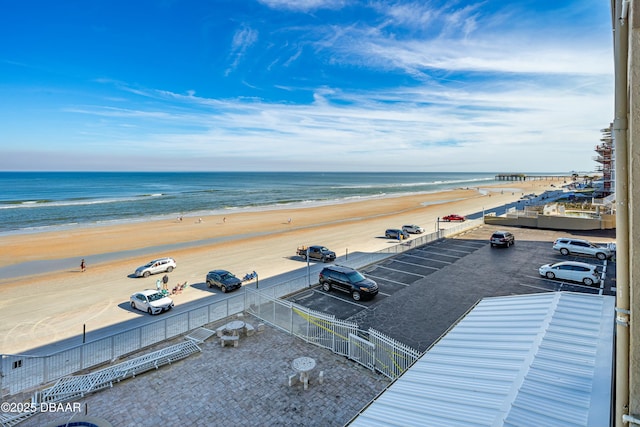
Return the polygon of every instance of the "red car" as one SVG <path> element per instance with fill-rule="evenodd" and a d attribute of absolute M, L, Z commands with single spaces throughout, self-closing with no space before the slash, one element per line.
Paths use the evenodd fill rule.
<path fill-rule="evenodd" d="M 465 217 L 455 214 L 449 214 L 451 215 L 444 216 L 442 219 L 442 220 L 447 222 L 454 221 L 465 221 Z"/>

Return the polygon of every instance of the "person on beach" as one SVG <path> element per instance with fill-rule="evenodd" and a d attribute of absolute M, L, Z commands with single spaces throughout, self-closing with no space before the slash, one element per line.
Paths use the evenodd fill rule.
<path fill-rule="evenodd" d="M 85 259 L 82 259 L 80 264 L 80 268 L 82 272 L 85 272 L 86 268 L 86 266 Z"/>
<path fill-rule="evenodd" d="M 162 279 L 162 282 L 165 287 L 168 284 L 169 278 L 167 274 L 165 274 Z"/>

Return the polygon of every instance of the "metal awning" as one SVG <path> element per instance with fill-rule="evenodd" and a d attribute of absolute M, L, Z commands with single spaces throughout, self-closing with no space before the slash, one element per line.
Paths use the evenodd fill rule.
<path fill-rule="evenodd" d="M 518 296 L 485 298 L 409 369 L 354 418 L 349 427 L 375 426 L 457 427 L 464 426 L 601 427 L 610 425 L 611 405 L 615 297 L 559 292 Z"/>

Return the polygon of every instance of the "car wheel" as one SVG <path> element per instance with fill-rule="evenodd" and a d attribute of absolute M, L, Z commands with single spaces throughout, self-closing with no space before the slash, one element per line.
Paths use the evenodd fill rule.
<path fill-rule="evenodd" d="M 326 292 L 330 292 L 331 288 L 331 286 L 328 282 L 324 282 L 322 285 L 322 289 Z"/>
<path fill-rule="evenodd" d="M 149 307 L 147 311 L 149 315 L 153 315 L 152 309 L 150 308 Z"/>
<path fill-rule="evenodd" d="M 361 299 L 361 295 L 359 291 L 353 291 L 352 296 L 352 297 L 355 301 L 359 301 Z"/>
<path fill-rule="evenodd" d="M 583 281 L 584 284 L 588 286 L 590 286 L 594 284 L 594 281 L 590 278 L 584 278 Z"/>
<path fill-rule="evenodd" d="M 491 247 L 495 247 L 495 244 L 493 243 L 491 243 Z"/>
<path fill-rule="evenodd" d="M 547 272 L 545 276 L 549 279 L 553 279 L 555 278 L 555 274 L 552 272 Z"/>
<path fill-rule="evenodd" d="M 149 271 L 146 271 L 143 273 L 143 277 L 148 278 L 150 276 L 150 272 Z"/>
<path fill-rule="evenodd" d="M 601 260 L 605 260 L 606 258 L 606 254 L 602 253 L 597 253 L 596 255 L 597 259 Z"/>
<path fill-rule="evenodd" d="M 207 284 L 208 288 L 213 288 L 214 285 L 213 284 L 211 281 L 207 281 Z"/>
<path fill-rule="evenodd" d="M 171 266 L 169 266 L 166 271 L 166 272 L 171 273 L 173 271 L 173 267 Z"/>
<path fill-rule="evenodd" d="M 565 248 L 561 248 L 563 249 L 560 249 L 560 253 L 565 256 L 569 255 L 569 250 Z"/>
<path fill-rule="evenodd" d="M 130 304 L 132 309 L 136 309 L 135 303 L 132 301 Z"/>
<path fill-rule="evenodd" d="M 223 285 L 220 287 L 222 292 L 225 293 L 227 292 L 227 289 L 225 285 Z"/>

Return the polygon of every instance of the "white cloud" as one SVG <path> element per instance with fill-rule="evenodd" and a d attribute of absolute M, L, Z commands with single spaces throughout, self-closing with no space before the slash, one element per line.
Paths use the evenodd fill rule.
<path fill-rule="evenodd" d="M 234 69 L 236 69 L 248 50 L 258 39 L 258 32 L 255 30 L 246 26 L 242 26 L 234 35 L 232 41 L 230 54 L 231 60 L 231 65 L 226 69 L 225 75 L 229 75 Z"/>
<path fill-rule="evenodd" d="M 257 0 L 261 3 L 273 9 L 284 9 L 298 11 L 304 11 L 304 12 L 321 9 L 340 9 L 350 2 L 347 0 Z"/>
<path fill-rule="evenodd" d="M 557 25 L 560 14 L 578 22 L 576 6 L 558 11 L 548 17 L 535 10 L 523 15 L 519 4 L 504 4 L 504 10 L 490 10 L 484 2 L 463 6 L 456 2 L 372 2 L 357 6 L 367 19 L 342 20 L 342 10 L 331 20 L 313 18 L 268 31 L 257 21 L 245 20 L 231 36 L 226 65 L 221 68 L 230 83 L 237 70 L 244 72 L 238 84 L 251 89 L 245 97 L 220 97 L 204 83 L 188 82 L 188 88 L 174 89 L 171 83 L 155 89 L 108 79 L 97 80 L 104 102 L 77 102 L 62 111 L 74 117 L 71 136 L 81 135 L 85 145 L 73 151 L 103 152 L 115 145 L 123 148 L 122 159 L 136 158 L 153 151 L 170 155 L 174 169 L 210 170 L 212 163 L 229 169 L 404 170 L 511 170 L 550 172 L 592 168 L 593 149 L 612 114 L 613 65 L 610 38 L 595 34 L 588 25 Z M 263 4 L 289 18 L 293 12 L 329 11 L 341 8 L 354 10 L 355 2 L 334 0 L 261 0 Z M 253 78 L 243 64 L 263 59 L 260 77 Z M 360 73 L 380 80 L 381 84 L 360 82 Z M 282 72 L 283 78 L 270 78 Z"/>

